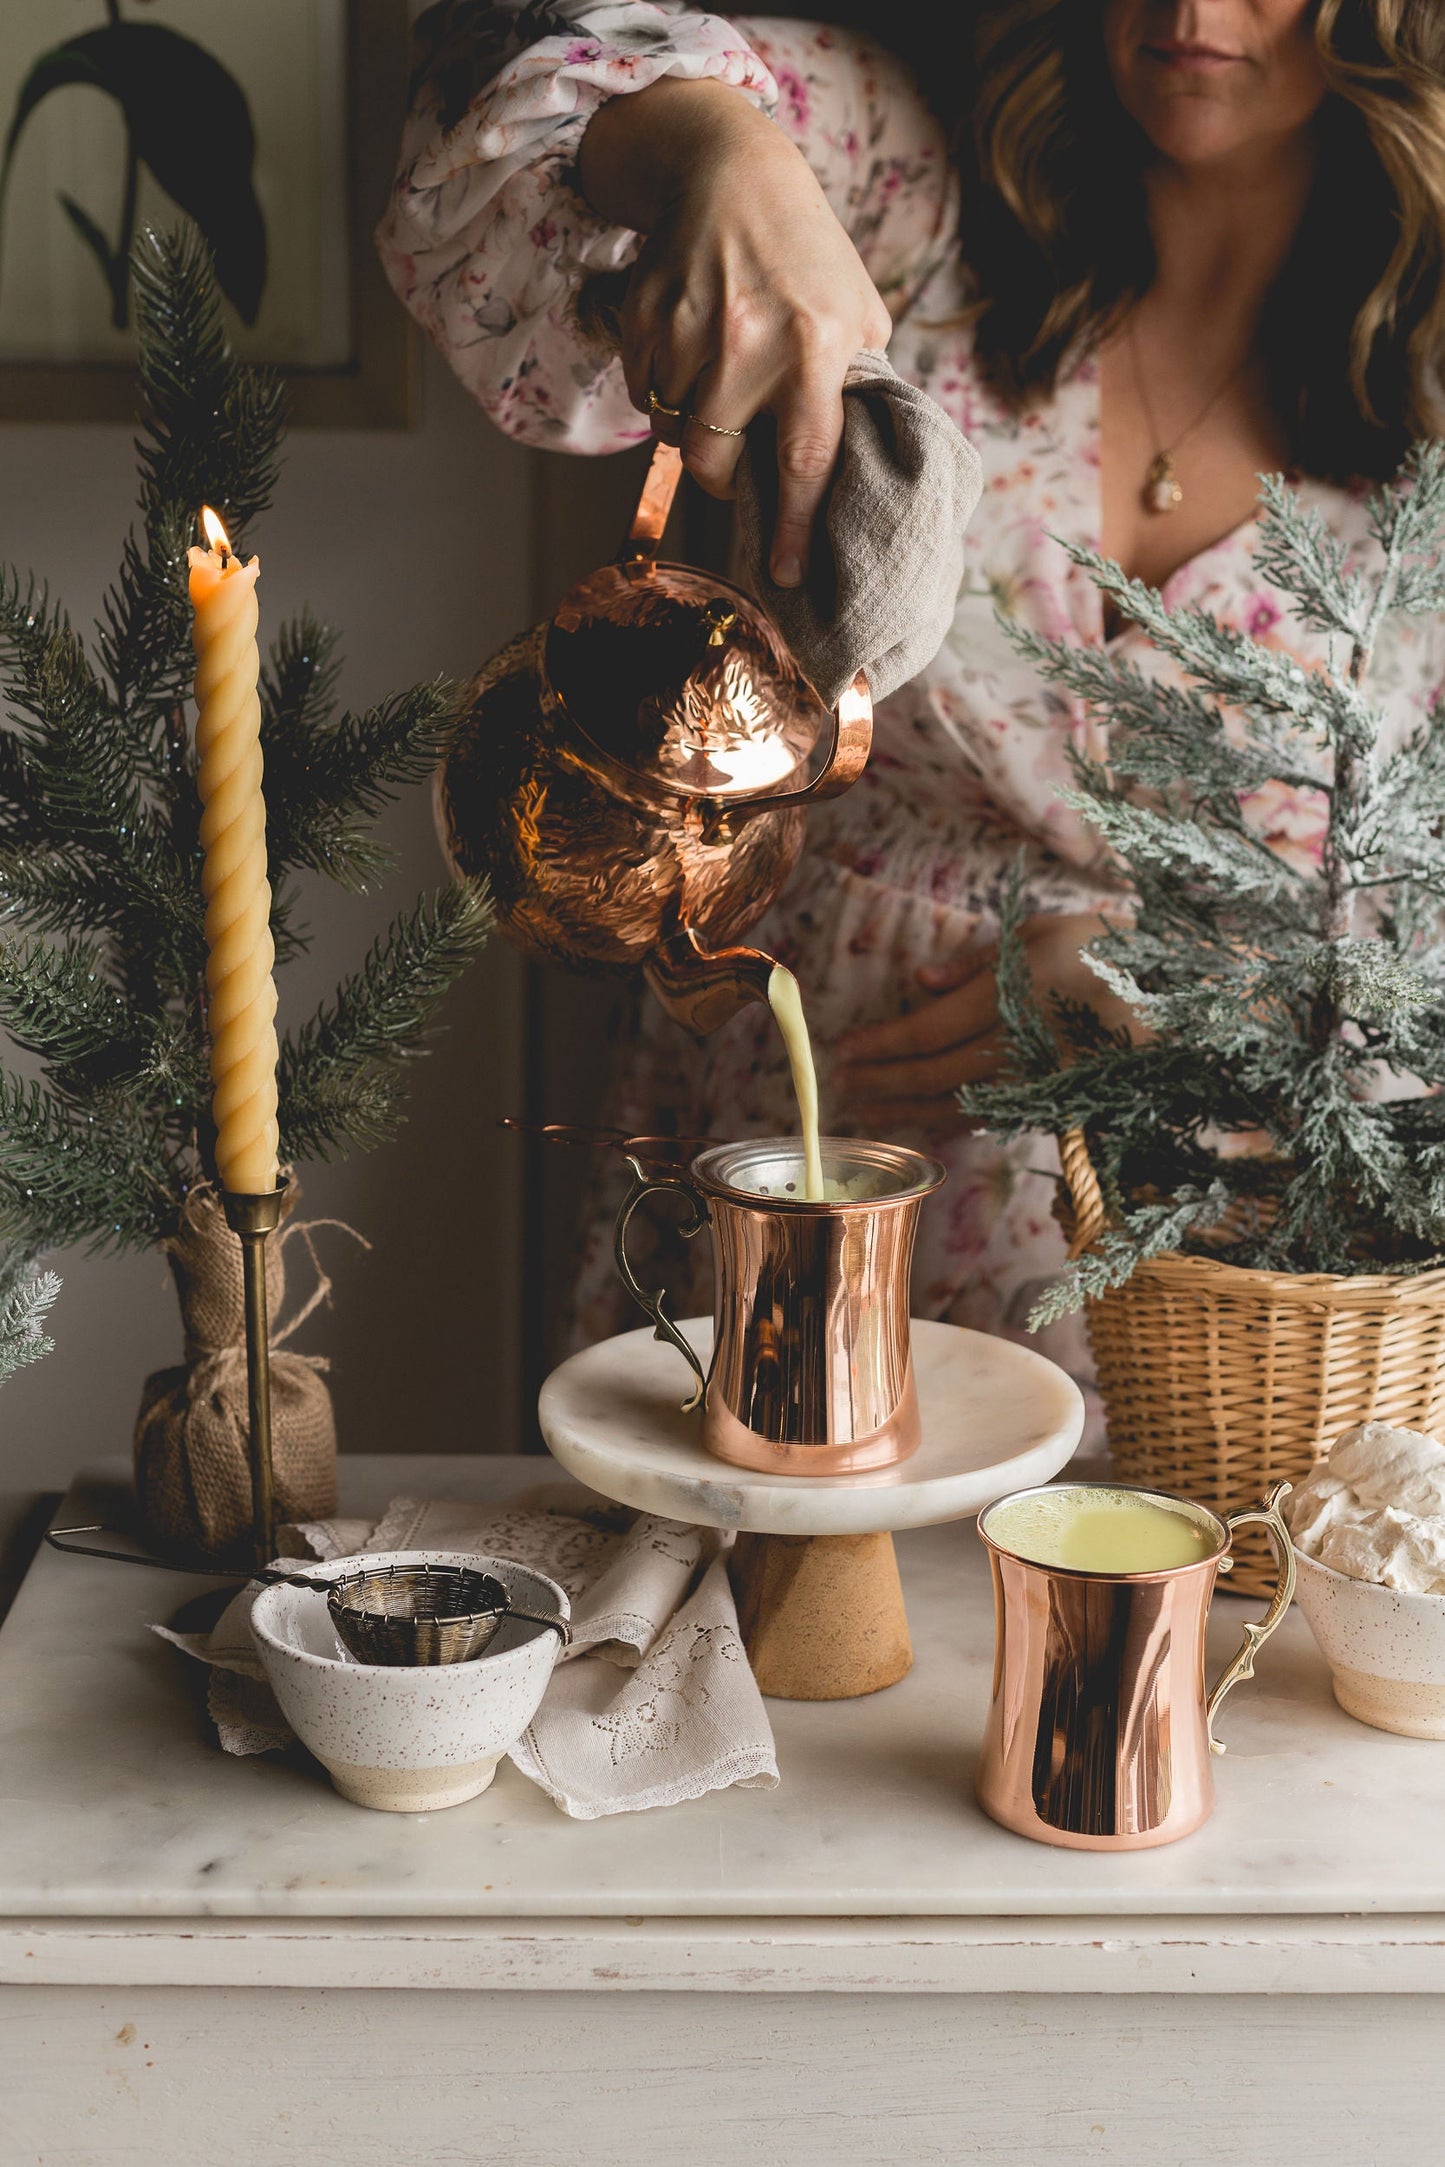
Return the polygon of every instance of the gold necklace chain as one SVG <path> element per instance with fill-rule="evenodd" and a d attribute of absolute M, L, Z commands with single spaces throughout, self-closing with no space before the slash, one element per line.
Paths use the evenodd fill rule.
<path fill-rule="evenodd" d="M 1243 372 L 1250 357 L 1247 353 L 1219 384 L 1205 405 L 1169 445 L 1161 445 L 1150 462 L 1142 492 L 1143 503 L 1150 511 L 1161 514 L 1173 512 L 1184 499 L 1175 466 L 1175 455 L 1182 444 L 1197 431 Z M 1133 374 L 1151 439 L 1159 445 L 1160 438 L 1138 353 L 1134 322 L 1131 315 L 1126 334 Z"/>

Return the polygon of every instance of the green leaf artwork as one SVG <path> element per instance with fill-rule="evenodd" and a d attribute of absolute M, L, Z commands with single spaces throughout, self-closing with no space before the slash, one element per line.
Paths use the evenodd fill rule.
<path fill-rule="evenodd" d="M 19 141 L 31 116 L 53 92 L 80 84 L 99 89 L 116 101 L 124 119 L 127 139 L 117 237 L 113 245 L 91 211 L 63 191 L 58 198 L 79 239 L 95 259 L 110 294 L 112 325 L 123 331 L 130 321 L 130 267 L 141 166 L 195 223 L 210 247 L 220 288 L 246 325 L 255 323 L 266 281 L 267 248 L 265 224 L 252 179 L 256 139 L 246 95 L 232 75 L 203 47 L 165 25 L 124 20 L 117 0 L 107 0 L 108 23 L 72 38 L 39 57 L 23 82 L 0 155 L 0 243 L 8 186 Z"/>
<path fill-rule="evenodd" d="M 1123 1282 L 1139 1264 L 1167 1249 L 1195 1250 L 1244 1267 L 1336 1274 L 1419 1271 L 1445 1254 L 1445 694 L 1398 745 L 1369 696 L 1370 665 L 1387 618 L 1445 609 L 1445 443 L 1420 444 L 1369 506 L 1369 542 L 1349 558 L 1281 477 L 1265 480 L 1256 564 L 1303 624 L 1327 636 L 1327 658 L 1311 668 L 1196 609 L 1175 609 L 1092 551 L 1073 547 L 1070 556 L 1179 673 L 1157 679 L 1121 654 L 1005 628 L 1046 679 L 1109 725 L 1106 758 L 1074 760 L 1074 787 L 1063 794 L 1106 838 L 1126 886 L 1116 924 L 1083 952 L 1098 977 L 1134 1011 L 1139 1035 L 1106 1030 L 1086 1004 L 1038 998 L 1027 969 L 1021 933 L 1028 910 L 1022 864 L 1003 909 L 999 1000 L 1012 1060 L 1001 1079 L 963 1092 L 965 1110 L 1001 1136 L 1082 1128 L 1110 1210 L 1110 1230 L 1062 1272 L 1033 1314 L 1036 1327 Z M 1322 815 L 1318 866 L 1274 853 L 1245 817 L 1249 796 L 1272 782 L 1308 795 Z"/>

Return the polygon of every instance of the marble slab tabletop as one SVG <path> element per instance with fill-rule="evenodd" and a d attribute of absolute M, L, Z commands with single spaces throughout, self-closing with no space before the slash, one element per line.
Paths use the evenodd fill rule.
<path fill-rule="evenodd" d="M 1088 1855 L 1036 1846 L 991 1825 L 970 1791 L 990 1676 L 992 1619 L 986 1562 L 971 1523 L 958 1522 L 897 1537 L 917 1659 L 910 1677 L 871 1699 L 831 1704 L 770 1703 L 783 1781 L 775 1791 L 731 1791 L 662 1812 L 570 1822 L 507 1764 L 479 1800 L 429 1817 L 379 1815 L 341 1801 L 306 1757 L 233 1760 L 219 1753 L 204 1715 L 199 1669 L 145 1630 L 207 1583 L 40 1552 L 0 1634 L 0 1918 L 409 1918 L 1048 1917 L 1438 1913 L 1445 1911 L 1445 1746 L 1374 1733 L 1339 1712 L 1303 1618 L 1291 1617 L 1260 1657 L 1258 1679 L 1229 1698 L 1215 1818 L 1195 1837 L 1159 1851 Z M 343 1459 L 343 1510 L 372 1513 L 400 1493 L 502 1498 L 557 1472 L 544 1460 L 461 1457 Z M 124 1470 L 117 1462 L 80 1480 L 57 1524 L 113 1514 Z M 1217 1673 L 1259 1605 L 1221 1597 L 1210 1627 L 1211 1669 Z"/>

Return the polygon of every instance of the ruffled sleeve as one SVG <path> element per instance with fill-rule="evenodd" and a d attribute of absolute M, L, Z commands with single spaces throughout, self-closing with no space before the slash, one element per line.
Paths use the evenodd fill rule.
<path fill-rule="evenodd" d="M 667 0 L 549 0 L 518 15 L 496 6 L 451 9 L 450 50 L 433 56 L 406 127 L 399 175 L 377 241 L 392 288 L 445 354 L 462 382 L 502 429 L 528 443 L 589 454 L 614 451 L 647 438 L 647 424 L 628 399 L 614 344 L 583 296 L 599 275 L 626 270 L 640 246 L 636 233 L 608 225 L 587 206 L 576 185 L 575 160 L 587 124 L 603 98 L 638 90 L 667 75 L 727 82 L 770 112 L 802 148 L 895 313 L 950 235 L 951 201 L 946 142 L 901 64 L 849 33 L 792 22 L 730 22 Z M 494 70 L 471 95 L 455 86 L 467 65 Z"/>

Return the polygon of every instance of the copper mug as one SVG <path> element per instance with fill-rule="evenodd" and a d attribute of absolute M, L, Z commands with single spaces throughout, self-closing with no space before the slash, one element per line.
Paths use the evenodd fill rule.
<path fill-rule="evenodd" d="M 992 1692 L 976 1786 L 979 1803 L 995 1822 L 1036 1841 L 1083 1850 L 1125 1850 L 1162 1845 L 1191 1834 L 1208 1818 L 1213 1806 L 1212 1757 L 1225 1752 L 1213 1729 L 1220 1704 L 1237 1683 L 1254 1675 L 1254 1654 L 1284 1618 L 1295 1586 L 1294 1552 L 1278 1505 L 1291 1486 L 1280 1482 L 1259 1507 L 1220 1518 L 1201 1505 L 1160 1493 L 1138 1493 L 1193 1520 L 1210 1540 L 1208 1550 L 1189 1564 L 1152 1572 L 1106 1573 L 1047 1566 L 1018 1556 L 990 1533 L 990 1522 L 1027 1491 L 999 1501 L 979 1516 L 978 1531 L 990 1554 L 995 1596 L 995 1657 Z M 1236 1528 L 1263 1524 L 1276 1550 L 1281 1574 L 1264 1619 L 1245 1624 L 1243 1645 L 1211 1691 L 1205 1680 L 1205 1627 L 1217 1576 L 1230 1569 L 1229 1546 Z M 1126 1485 L 1057 1484 L 1044 1487 L 1054 1496 Z"/>
<path fill-rule="evenodd" d="M 633 1297 L 654 1322 L 655 1336 L 678 1348 L 698 1380 L 687 1408 L 703 1404 L 702 1443 L 717 1457 L 734 1465 L 793 1475 L 833 1475 L 885 1468 L 916 1451 L 921 1433 L 912 1358 L 909 1306 L 910 1268 L 921 1204 L 946 1176 L 940 1163 L 902 1146 L 837 1138 L 821 1139 L 824 1182 L 850 1192 L 819 1203 L 804 1200 L 802 1150 L 796 1137 L 718 1145 L 695 1156 L 685 1174 L 662 1171 L 629 1154 L 635 1180 L 618 1213 L 615 1247 L 619 1271 Z M 664 1296 L 639 1284 L 626 1253 L 627 1224 L 643 1199 L 662 1193 L 680 1195 L 689 1207 L 684 1236 L 711 1230 L 715 1272 L 715 1344 L 708 1368 L 664 1309 Z"/>

